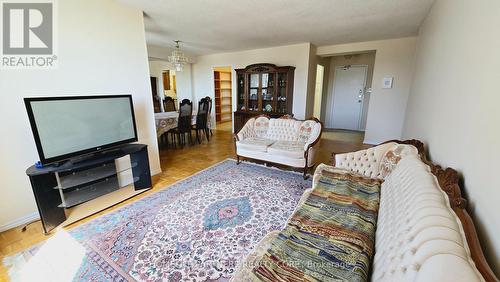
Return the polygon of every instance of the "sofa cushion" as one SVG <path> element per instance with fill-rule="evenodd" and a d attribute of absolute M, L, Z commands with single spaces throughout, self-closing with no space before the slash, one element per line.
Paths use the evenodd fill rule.
<path fill-rule="evenodd" d="M 304 158 L 304 147 L 305 143 L 304 142 L 294 141 L 277 141 L 271 145 L 266 151 L 270 154 L 274 154 L 283 156 L 291 158 Z"/>
<path fill-rule="evenodd" d="M 238 148 L 246 150 L 263 152 L 267 152 L 269 146 L 273 144 L 276 141 L 268 139 L 257 137 L 252 137 L 239 141 L 236 142 Z"/>

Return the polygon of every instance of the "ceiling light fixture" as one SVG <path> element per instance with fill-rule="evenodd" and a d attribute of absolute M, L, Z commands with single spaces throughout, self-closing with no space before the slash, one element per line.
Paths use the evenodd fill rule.
<path fill-rule="evenodd" d="M 188 59 L 180 49 L 179 43 L 182 42 L 179 40 L 175 40 L 176 45 L 175 47 L 176 49 L 172 52 L 171 56 L 168 56 L 168 61 L 172 64 L 176 71 L 182 71 L 184 66 L 184 65 L 188 63 Z"/>

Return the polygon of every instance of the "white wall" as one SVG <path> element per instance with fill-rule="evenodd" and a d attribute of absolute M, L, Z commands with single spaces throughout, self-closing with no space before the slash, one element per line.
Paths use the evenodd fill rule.
<path fill-rule="evenodd" d="M 120 94 L 129 93 L 133 94 L 139 138 L 139 142 L 149 144 L 149 158 L 153 175 L 161 171 L 159 160 L 153 115 L 153 109 L 142 12 L 110 0 L 58 0 L 58 27 L 59 31 L 58 54 L 59 68 L 52 70 L 0 70 L 0 165 L 1 180 L 0 191 L 0 229 L 20 224 L 32 217 L 37 211 L 29 180 L 24 170 L 36 162 L 38 158 L 22 97 L 46 96 L 108 94 Z"/>
<path fill-rule="evenodd" d="M 309 53 L 309 62 L 307 86 L 306 103 L 305 118 L 309 118 L 313 117 L 314 109 L 314 104 L 316 84 L 317 65 L 319 61 L 317 54 L 316 56 L 317 49 L 315 45 L 310 44 Z"/>
<path fill-rule="evenodd" d="M 305 119 L 306 109 L 306 104 L 309 62 L 309 51 L 312 44 L 306 43 L 292 45 L 227 53 L 214 54 L 196 57 L 196 63 L 192 65 L 194 99 L 198 100 L 206 96 L 214 97 L 213 67 L 222 66 L 230 66 L 233 70 L 237 68 L 243 68 L 250 64 L 261 63 L 271 63 L 280 66 L 295 66 L 293 108 L 293 112 L 296 118 L 301 119 Z M 233 73 L 233 100 L 236 100 L 236 80 L 234 70 Z M 233 101 L 233 110 L 235 110 L 236 101 Z M 314 86 L 311 90 L 314 91 Z"/>
<path fill-rule="evenodd" d="M 498 31 L 500 24 L 500 1 L 437 0 L 420 30 L 417 54 L 415 78 L 409 100 L 406 119 L 404 126 L 404 138 L 419 138 L 428 145 L 431 159 L 438 164 L 453 167 L 463 174 L 466 195 L 469 201 L 469 207 L 480 235 L 481 243 L 491 266 L 500 278 L 500 215 L 498 174 L 500 154 L 500 121 L 498 81 L 500 80 L 500 37 Z"/>
<path fill-rule="evenodd" d="M 186 64 L 182 71 L 175 71 L 176 78 L 176 82 L 177 98 L 179 102 L 183 99 L 193 99 L 192 92 L 192 83 L 191 64 Z M 150 60 L 149 63 L 150 76 L 157 77 L 158 79 L 158 95 L 162 98 L 163 86 L 163 75 L 162 75 L 165 70 L 173 70 L 169 62 L 161 60 Z"/>
<path fill-rule="evenodd" d="M 178 103 L 184 99 L 193 99 L 192 82 L 192 75 L 191 64 L 186 64 L 182 71 L 175 71 L 176 80 L 176 84 L 177 98 Z M 150 76 L 157 77 L 157 90 L 159 96 L 163 99 L 163 75 L 162 75 L 165 70 L 172 70 L 171 64 L 166 61 L 160 60 L 150 60 L 149 63 Z M 176 109 L 178 106 L 176 104 Z"/>
<path fill-rule="evenodd" d="M 326 56 L 356 53 L 371 51 L 376 51 L 375 64 L 373 75 L 372 92 L 369 103 L 364 143 L 377 144 L 392 139 L 398 139 L 401 137 L 407 101 L 413 76 L 414 65 L 415 49 L 417 38 L 415 37 L 404 38 L 374 41 L 335 45 L 317 47 L 317 55 Z M 394 76 L 393 89 L 381 89 L 382 81 L 384 76 Z"/>
<path fill-rule="evenodd" d="M 178 102 L 182 101 L 184 99 L 196 100 L 193 91 L 193 81 L 192 64 L 186 64 L 181 72 L 176 71 L 177 94 Z M 196 105 L 197 107 L 197 102 Z"/>

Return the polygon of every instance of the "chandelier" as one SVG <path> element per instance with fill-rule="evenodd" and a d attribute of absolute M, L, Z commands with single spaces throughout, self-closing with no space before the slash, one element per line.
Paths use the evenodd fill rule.
<path fill-rule="evenodd" d="M 169 57 L 168 55 L 168 61 L 172 64 L 176 71 L 182 71 L 185 64 L 187 64 L 188 60 L 188 59 L 180 49 L 179 42 L 182 42 L 178 40 L 173 41 L 176 43 L 175 49 Z"/>

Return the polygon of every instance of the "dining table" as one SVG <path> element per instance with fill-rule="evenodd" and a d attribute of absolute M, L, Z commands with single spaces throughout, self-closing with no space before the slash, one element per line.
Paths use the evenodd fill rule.
<path fill-rule="evenodd" d="M 172 129 L 176 128 L 178 124 L 178 120 L 179 114 L 177 111 L 169 111 L 167 112 L 163 112 L 155 113 L 155 119 L 157 138 L 159 138 L 165 133 Z M 207 124 L 208 128 L 212 129 L 212 121 L 213 117 L 211 115 L 208 117 Z M 197 111 L 193 110 L 192 117 L 192 125 L 196 124 L 196 119 Z"/>

